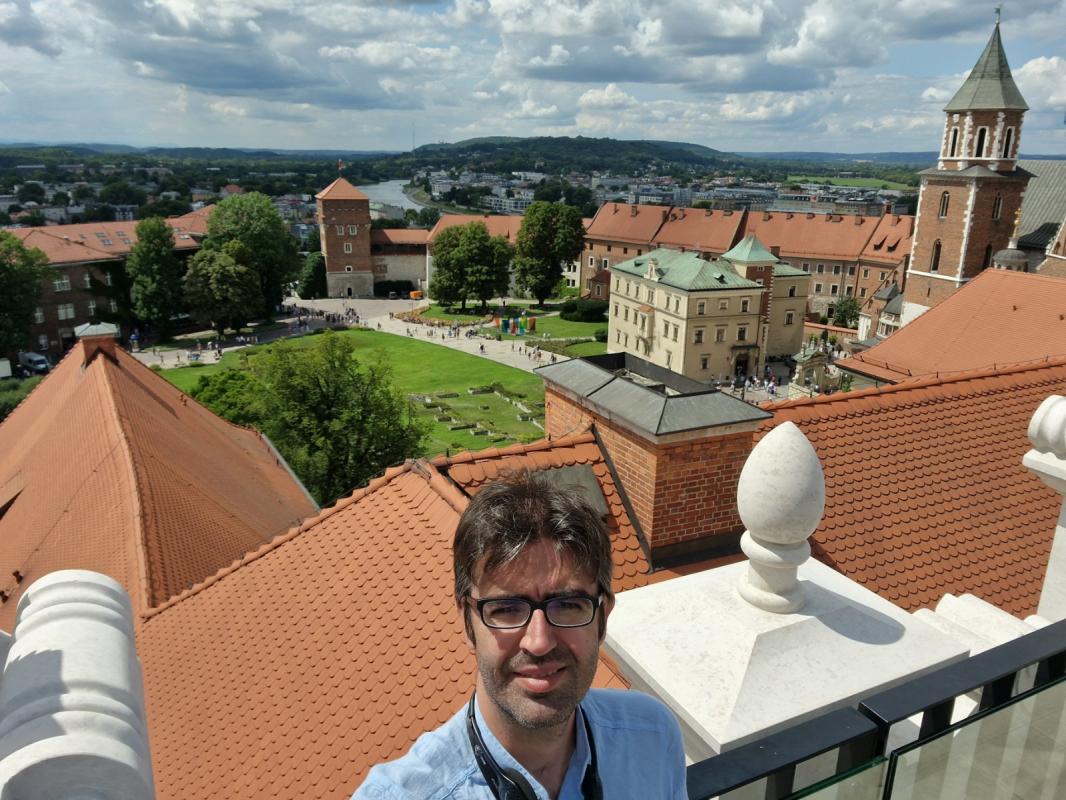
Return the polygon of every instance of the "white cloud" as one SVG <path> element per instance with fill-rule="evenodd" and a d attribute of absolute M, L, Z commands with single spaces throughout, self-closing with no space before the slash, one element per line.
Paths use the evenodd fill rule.
<path fill-rule="evenodd" d="M 1028 104 L 1035 109 L 1050 109 L 1061 110 L 1066 109 L 1066 59 L 1060 56 L 1042 57 L 1029 60 L 1019 69 L 1013 71 L 1016 82 Z"/>
<path fill-rule="evenodd" d="M 619 109 L 632 107 L 638 104 L 636 99 L 622 90 L 614 83 L 610 83 L 602 89 L 591 89 L 583 93 L 578 100 L 578 105 L 583 109 Z"/>
<path fill-rule="evenodd" d="M 543 66 L 560 66 L 570 62 L 570 53 L 563 45 L 553 44 L 547 57 L 535 56 L 529 61 L 529 65 L 534 67 Z"/>
<path fill-rule="evenodd" d="M 208 104 L 208 107 L 217 114 L 226 117 L 246 117 L 248 114 L 248 109 L 245 105 L 226 99 L 221 99 Z"/>

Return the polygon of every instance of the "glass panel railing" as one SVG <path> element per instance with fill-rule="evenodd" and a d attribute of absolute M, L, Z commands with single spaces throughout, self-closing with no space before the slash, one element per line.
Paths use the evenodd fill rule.
<path fill-rule="evenodd" d="M 893 800 L 933 800 L 937 798 L 966 798 L 970 800 L 997 800 L 1001 798 L 1035 800 L 1056 800 L 1066 797 L 1066 678 L 1018 696 L 1006 704 L 966 719 L 933 738 L 915 743 L 892 753 L 888 769 L 889 790 L 884 796 Z"/>
<path fill-rule="evenodd" d="M 792 796 L 792 800 L 803 798 L 818 800 L 880 800 L 882 796 L 888 761 L 881 756 L 846 773 L 834 776 L 811 786 Z"/>

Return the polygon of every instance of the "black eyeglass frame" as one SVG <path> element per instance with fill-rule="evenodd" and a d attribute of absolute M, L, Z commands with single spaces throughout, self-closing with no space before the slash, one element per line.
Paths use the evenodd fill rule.
<path fill-rule="evenodd" d="M 604 596 L 603 592 L 595 596 L 581 592 L 578 593 L 552 597 L 542 601 L 535 601 L 525 597 L 502 597 L 478 598 L 468 595 L 466 599 L 473 602 L 483 624 L 493 630 L 514 630 L 522 628 L 528 625 L 535 611 L 540 610 L 544 613 L 546 621 L 553 627 L 568 629 L 585 627 L 591 624 L 596 618 L 596 611 L 602 607 Z M 548 606 L 553 603 L 576 599 L 589 600 L 593 605 L 592 612 L 588 621 L 580 624 L 572 625 L 561 625 L 552 621 L 548 612 Z M 529 609 L 529 613 L 524 622 L 516 625 L 504 626 L 490 624 L 484 617 L 484 607 L 490 603 L 502 601 L 517 602 L 526 605 Z"/>

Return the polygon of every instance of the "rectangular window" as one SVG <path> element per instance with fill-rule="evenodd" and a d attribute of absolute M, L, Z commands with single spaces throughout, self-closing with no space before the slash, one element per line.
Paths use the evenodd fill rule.
<path fill-rule="evenodd" d="M 118 309 L 118 305 L 116 299 L 110 299 L 109 302 L 109 308 L 111 313 L 117 313 Z"/>
<path fill-rule="evenodd" d="M 86 271 L 83 276 L 83 282 L 84 288 L 88 289 L 91 288 L 92 282 L 92 275 L 90 271 Z"/>
<path fill-rule="evenodd" d="M 841 272 L 841 267 L 838 263 L 837 265 L 833 265 L 833 274 L 838 276 Z"/>
<path fill-rule="evenodd" d="M 628 254 L 628 247 L 623 247 L 623 255 Z"/>
<path fill-rule="evenodd" d="M 68 320 L 74 318 L 74 306 L 70 303 L 58 305 L 57 314 L 59 320 Z"/>
<path fill-rule="evenodd" d="M 616 343 L 620 343 L 621 339 L 621 332 L 618 330 L 616 330 Z"/>
<path fill-rule="evenodd" d="M 345 226 L 341 224 L 335 225 L 336 229 L 336 234 L 339 235 L 344 235 L 345 231 Z"/>
<path fill-rule="evenodd" d="M 38 346 L 40 350 L 47 350 L 49 342 L 47 334 L 42 334 L 38 336 Z"/>
<path fill-rule="evenodd" d="M 71 289 L 70 277 L 66 275 L 61 275 L 53 278 L 53 287 L 55 292 L 67 291 Z"/>
<path fill-rule="evenodd" d="M 595 257 L 590 255 L 589 258 L 589 266 L 594 268 L 595 264 Z"/>
<path fill-rule="evenodd" d="M 618 306 L 616 302 L 614 305 L 613 303 L 613 316 L 617 317 L 618 315 Z"/>
<path fill-rule="evenodd" d="M 679 298 L 675 297 L 674 300 L 674 311 L 675 313 L 679 311 L 680 302 Z"/>
<path fill-rule="evenodd" d="M 623 311 L 624 321 L 628 322 L 629 320 L 629 309 L 628 307 L 624 307 Z"/>
<path fill-rule="evenodd" d="M 852 265 L 848 267 L 848 275 L 850 276 L 854 276 L 856 272 L 856 266 Z"/>
<path fill-rule="evenodd" d="M 816 271 L 819 275 L 820 274 L 824 273 L 824 264 L 817 264 Z"/>
<path fill-rule="evenodd" d="M 706 371 L 709 366 L 709 357 L 704 355 L 700 357 L 700 366 L 702 370 Z"/>
<path fill-rule="evenodd" d="M 821 294 L 823 290 L 823 284 L 819 283 L 815 283 L 815 293 L 817 294 Z"/>
<path fill-rule="evenodd" d="M 646 321 L 646 316 L 642 314 L 639 317 L 639 329 L 644 332 Z"/>
<path fill-rule="evenodd" d="M 666 367 L 670 369 L 672 362 L 672 353 L 669 351 L 665 351 L 666 363 Z"/>
<path fill-rule="evenodd" d="M 852 296 L 853 292 L 853 286 L 849 285 L 845 287 L 845 296 Z"/>
<path fill-rule="evenodd" d="M 879 274 L 879 280 L 883 281 L 885 280 L 887 276 L 887 272 L 883 271 L 882 270 Z"/>
<path fill-rule="evenodd" d="M 704 341 L 704 328 L 698 328 L 694 330 L 693 343 L 696 344 L 702 344 Z"/>
<path fill-rule="evenodd" d="M 830 287 L 830 294 L 835 297 L 838 293 L 838 288 L 839 290 L 838 284 L 832 284 Z"/>
<path fill-rule="evenodd" d="M 669 334 L 669 326 L 670 328 L 669 322 L 664 321 L 663 336 L 663 337 L 667 337 Z"/>
<path fill-rule="evenodd" d="M 624 339 L 623 343 L 625 347 L 628 347 L 628 333 L 623 334 L 624 338 Z"/>
<path fill-rule="evenodd" d="M 719 302 L 719 310 L 724 311 L 728 310 L 728 300 L 722 298 Z"/>
<path fill-rule="evenodd" d="M 697 304 L 697 315 L 704 315 L 706 312 L 706 305 L 705 301 L 699 301 Z"/>
<path fill-rule="evenodd" d="M 34 322 L 37 324 L 42 324 L 44 321 L 44 315 L 43 311 L 40 307 L 36 307 L 34 314 Z"/>
<path fill-rule="evenodd" d="M 95 316 L 97 304 L 96 301 L 91 299 L 89 300 L 87 305 L 88 309 L 88 313 L 90 317 Z"/>
<path fill-rule="evenodd" d="M 726 328 L 722 327 L 717 327 L 715 333 L 715 343 L 721 343 L 725 342 L 726 336 Z"/>
<path fill-rule="evenodd" d="M 637 256 L 640 257 L 638 256 L 642 255 L 642 250 L 640 249 L 637 250 Z"/>
<path fill-rule="evenodd" d="M 862 273 L 862 277 L 865 279 L 869 278 L 869 272 L 870 272 L 868 268 L 864 268 Z"/>
<path fill-rule="evenodd" d="M 603 269 L 607 269 L 609 266 L 609 260 L 605 258 L 603 258 L 601 264 L 601 265 Z"/>
<path fill-rule="evenodd" d="M 111 272 L 107 271 L 104 275 L 104 281 L 105 285 L 109 286 L 109 287 L 113 285 L 113 276 Z"/>
<path fill-rule="evenodd" d="M 859 293 L 859 297 L 861 298 L 865 298 L 867 294 L 867 288 L 865 287 L 861 287 Z"/>
<path fill-rule="evenodd" d="M 608 244 L 606 247 L 606 252 L 610 253 L 612 250 L 612 246 Z"/>
<path fill-rule="evenodd" d="M 352 253 L 353 250 L 352 243 L 348 242 L 344 242 L 344 253 Z"/>
<path fill-rule="evenodd" d="M 741 313 L 748 313 L 750 303 L 749 299 L 745 298 L 741 300 Z"/>
<path fill-rule="evenodd" d="M 810 266 L 809 262 L 806 262 L 802 264 L 802 269 L 805 271 L 809 271 Z"/>
<path fill-rule="evenodd" d="M 747 341 L 747 326 L 740 326 L 737 330 L 737 341 Z"/>
<path fill-rule="evenodd" d="M 784 325 L 794 325 L 794 311 L 787 311 L 785 315 L 785 320 Z"/>
<path fill-rule="evenodd" d="M 673 324 L 672 329 L 672 337 L 671 335 L 672 340 L 676 342 L 678 339 L 678 326 Z"/>

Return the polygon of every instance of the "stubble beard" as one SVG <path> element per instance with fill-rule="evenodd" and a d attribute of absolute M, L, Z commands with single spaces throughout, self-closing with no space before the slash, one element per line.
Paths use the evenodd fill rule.
<path fill-rule="evenodd" d="M 478 656 L 478 667 L 486 693 L 503 714 L 517 726 L 529 730 L 541 730 L 558 726 L 568 721 L 591 685 L 597 662 L 595 656 L 590 656 L 584 664 L 578 663 L 571 654 L 558 649 L 543 657 L 533 658 L 525 655 L 514 658 L 500 667 Z M 515 678 L 515 669 L 547 663 L 563 665 L 566 673 L 560 685 L 545 694 L 531 694 L 519 686 Z"/>

